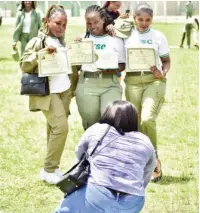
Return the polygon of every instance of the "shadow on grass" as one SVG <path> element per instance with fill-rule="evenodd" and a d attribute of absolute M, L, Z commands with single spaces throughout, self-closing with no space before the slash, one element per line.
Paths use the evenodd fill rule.
<path fill-rule="evenodd" d="M 0 57 L 0 61 L 9 61 L 13 60 L 12 57 Z"/>
<path fill-rule="evenodd" d="M 166 185 L 168 185 L 176 183 L 185 184 L 185 183 L 195 179 L 193 176 L 181 176 L 177 177 L 173 176 L 163 176 L 161 180 L 155 184 Z"/>

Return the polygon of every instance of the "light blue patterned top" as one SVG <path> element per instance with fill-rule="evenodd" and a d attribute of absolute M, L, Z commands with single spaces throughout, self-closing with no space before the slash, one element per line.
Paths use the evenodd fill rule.
<path fill-rule="evenodd" d="M 104 138 L 102 142 L 98 147 L 90 162 L 91 168 L 91 173 L 88 181 L 92 183 L 96 184 L 116 190 L 130 194 L 141 196 L 145 196 L 145 188 L 150 180 L 152 173 L 156 166 L 156 160 L 155 151 L 148 137 L 143 134 L 139 132 L 129 132 L 124 135 L 120 135 L 115 128 L 111 127 L 108 133 Z M 97 123 L 92 126 L 86 130 L 76 148 L 76 154 L 79 159 L 84 152 L 91 153 L 98 141 L 106 131 L 108 124 L 101 124 Z"/>

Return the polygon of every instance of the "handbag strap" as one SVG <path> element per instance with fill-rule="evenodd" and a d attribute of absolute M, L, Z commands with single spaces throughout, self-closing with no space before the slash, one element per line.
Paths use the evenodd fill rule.
<path fill-rule="evenodd" d="M 121 137 L 121 135 L 116 137 L 110 141 L 108 141 L 110 142 L 105 145 L 99 150 L 98 151 L 98 152 L 94 154 L 96 155 L 93 155 L 93 157 L 97 155 L 99 153 L 101 152 L 99 151 L 103 151 L 101 150 L 108 146 L 111 142 L 115 141 L 117 138 Z M 90 159 L 92 159 L 91 155 L 90 157 L 89 155 Z M 88 160 L 89 160 L 89 159 L 88 158 Z"/>
<path fill-rule="evenodd" d="M 105 136 L 108 132 L 111 127 L 112 126 L 108 126 L 104 134 L 103 135 L 98 141 L 95 147 L 89 156 L 86 154 L 86 151 L 85 153 L 86 155 L 83 154 L 81 157 L 82 160 L 84 157 L 88 160 L 91 156 L 96 150 L 98 146 L 102 141 Z M 72 168 L 65 173 L 64 172 L 63 176 L 69 173 L 75 168 L 77 167 L 77 166 L 80 162 L 79 160 Z"/>
<path fill-rule="evenodd" d="M 97 148 L 101 143 L 104 138 L 110 129 L 112 127 L 109 125 L 106 130 L 104 134 L 102 136 L 98 141 L 92 152 L 90 153 L 89 157 L 93 155 Z"/>
<path fill-rule="evenodd" d="M 92 159 L 92 154 L 95 154 L 93 153 L 95 152 L 97 147 L 99 146 L 97 145 L 101 145 L 100 144 L 105 136 L 106 136 L 107 133 L 111 127 L 110 125 L 106 130 L 106 131 L 100 140 L 99 140 L 92 153 L 89 155 L 88 160 Z M 116 137 L 103 146 L 102 146 L 100 150 L 99 149 L 97 153 L 95 153 L 96 156 L 102 149 L 103 149 L 108 146 L 111 142 L 115 141 L 117 138 L 122 137 L 122 135 L 120 135 Z"/>

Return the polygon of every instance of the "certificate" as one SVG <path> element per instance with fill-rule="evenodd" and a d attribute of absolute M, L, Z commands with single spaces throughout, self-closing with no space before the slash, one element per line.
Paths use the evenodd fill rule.
<path fill-rule="evenodd" d="M 50 54 L 46 51 L 40 52 L 38 52 L 38 61 L 39 77 L 50 76 L 57 76 L 63 74 L 70 74 L 71 72 L 71 67 L 69 63 L 67 53 L 67 49 L 62 47 L 63 48 L 57 48 L 55 53 Z"/>
<path fill-rule="evenodd" d="M 90 64 L 94 62 L 94 45 L 93 41 L 89 40 L 79 42 L 71 43 L 68 46 L 68 55 L 71 65 L 75 65 Z"/>
<path fill-rule="evenodd" d="M 97 69 L 105 70 L 112 69 L 110 70 L 115 70 L 119 68 L 118 61 L 118 53 L 116 52 L 111 51 L 107 50 L 106 50 L 101 52 L 99 52 L 98 56 L 98 60 L 95 62 L 96 64 Z"/>
<path fill-rule="evenodd" d="M 150 66 L 155 65 L 157 66 L 157 60 L 155 50 L 152 48 L 143 48 L 145 47 L 139 48 L 132 48 L 128 47 L 127 50 L 126 55 L 127 53 L 127 72 L 131 72 L 146 71 L 150 72 Z"/>

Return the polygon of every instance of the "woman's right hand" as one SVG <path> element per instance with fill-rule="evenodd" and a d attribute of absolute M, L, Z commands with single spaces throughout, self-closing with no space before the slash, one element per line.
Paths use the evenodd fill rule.
<path fill-rule="evenodd" d="M 12 49 L 16 49 L 17 42 L 13 42 L 12 47 L 14 48 Z"/>
<path fill-rule="evenodd" d="M 52 46 L 48 46 L 44 48 L 39 51 L 40 52 L 48 52 L 50 54 L 54 53 L 56 51 L 56 47 Z"/>

